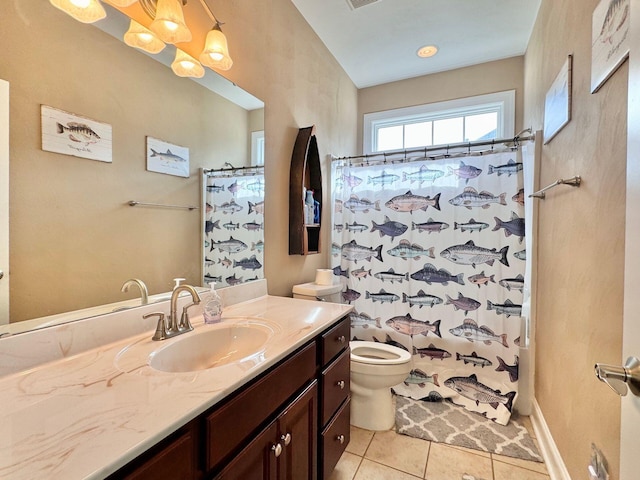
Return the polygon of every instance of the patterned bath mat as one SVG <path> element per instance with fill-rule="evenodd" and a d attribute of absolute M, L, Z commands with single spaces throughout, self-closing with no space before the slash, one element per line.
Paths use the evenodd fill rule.
<path fill-rule="evenodd" d="M 417 401 L 403 396 L 396 396 L 396 429 L 398 433 L 431 441 L 483 451 L 530 461 L 543 462 L 535 443 L 514 412 L 508 426 L 503 426 L 445 400 L 436 402 Z"/>

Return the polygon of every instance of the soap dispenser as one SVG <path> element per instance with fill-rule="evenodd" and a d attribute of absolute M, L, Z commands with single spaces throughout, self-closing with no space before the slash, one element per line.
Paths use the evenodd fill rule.
<path fill-rule="evenodd" d="M 205 304 L 203 314 L 205 323 L 210 324 L 217 323 L 221 321 L 222 309 L 222 301 L 219 295 L 215 289 L 215 282 L 210 282 L 210 291 L 209 298 Z"/>

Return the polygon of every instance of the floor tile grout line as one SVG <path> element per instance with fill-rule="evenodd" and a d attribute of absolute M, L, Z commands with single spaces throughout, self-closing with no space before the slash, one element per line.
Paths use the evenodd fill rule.
<path fill-rule="evenodd" d="M 371 458 L 365 458 L 369 461 L 376 464 L 393 470 L 409 476 L 414 478 L 422 480 L 420 477 L 408 472 L 394 467 L 375 460 Z M 364 456 L 363 459 L 364 461 Z"/>
<path fill-rule="evenodd" d="M 429 458 L 431 454 L 432 448 L 431 450 L 432 444 L 432 442 L 428 441 L 428 445 L 427 458 L 425 463 L 424 470 L 422 477 L 424 479 L 426 479 L 428 463 L 429 463 Z"/>
<path fill-rule="evenodd" d="M 511 463 L 498 459 L 493 459 L 493 453 L 492 456 L 492 462 L 497 462 L 508 465 L 512 467 L 521 468 L 521 469 L 545 475 L 550 475 L 547 473 L 540 472 L 531 468 L 524 466 Z M 544 466 L 546 471 L 546 465 L 543 463 L 539 463 Z"/>
<path fill-rule="evenodd" d="M 490 453 L 491 467 L 492 476 L 492 480 L 496 480 L 495 468 L 494 463 L 493 453 L 489 452 Z"/>
<path fill-rule="evenodd" d="M 358 456 L 360 458 L 360 462 L 359 460 L 358 465 L 350 480 L 354 480 L 357 475 L 358 472 L 361 466 L 364 459 L 364 457 Z"/>

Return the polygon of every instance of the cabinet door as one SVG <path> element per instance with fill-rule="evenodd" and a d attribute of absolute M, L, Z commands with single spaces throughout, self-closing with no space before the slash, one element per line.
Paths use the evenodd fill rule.
<path fill-rule="evenodd" d="M 110 480 L 173 480 L 178 479 L 185 480 L 198 478 L 196 459 L 196 452 L 197 434 L 191 423 L 177 434 L 172 436 L 151 449 L 118 471 L 107 478 Z"/>
<path fill-rule="evenodd" d="M 277 425 L 277 420 L 275 420 L 252 440 L 226 467 L 219 475 L 215 477 L 218 480 L 273 480 L 277 479 L 277 471 L 278 457 L 281 456 L 280 449 L 276 450 L 278 443 L 273 441 L 277 439 L 278 430 Z"/>
<path fill-rule="evenodd" d="M 315 480 L 317 476 L 317 443 L 318 393 L 317 382 L 315 381 L 294 400 L 278 418 L 279 430 L 279 441 L 283 448 L 283 452 L 280 458 L 278 476 L 278 480 Z"/>

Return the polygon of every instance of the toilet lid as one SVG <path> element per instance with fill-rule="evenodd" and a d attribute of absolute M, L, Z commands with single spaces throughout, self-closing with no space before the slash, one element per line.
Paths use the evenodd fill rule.
<path fill-rule="evenodd" d="M 351 355 L 351 361 L 368 364 L 379 365 L 396 365 L 406 363 L 411 360 L 411 354 L 407 351 L 397 347 L 380 342 L 358 341 L 350 341 Z"/>

